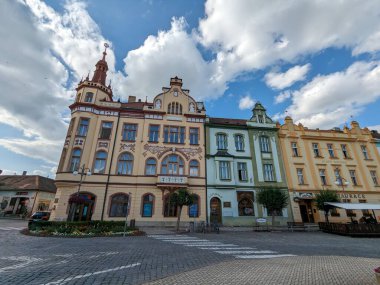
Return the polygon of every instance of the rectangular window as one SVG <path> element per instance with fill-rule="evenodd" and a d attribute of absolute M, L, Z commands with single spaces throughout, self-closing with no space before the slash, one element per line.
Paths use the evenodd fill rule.
<path fill-rule="evenodd" d="M 337 167 L 334 171 L 335 177 L 335 179 L 336 177 L 335 182 L 337 182 L 337 185 L 342 185 L 342 181 L 340 173 L 340 171 Z"/>
<path fill-rule="evenodd" d="M 87 92 L 85 96 L 85 102 L 87 103 L 91 103 L 93 99 L 93 95 L 95 95 L 91 92 Z"/>
<path fill-rule="evenodd" d="M 235 143 L 236 151 L 244 151 L 244 137 L 241 135 L 236 135 L 235 138 Z"/>
<path fill-rule="evenodd" d="M 100 139 L 110 139 L 111 134 L 112 130 L 113 123 L 111 122 L 102 122 L 102 124 L 100 134 Z"/>
<path fill-rule="evenodd" d="M 318 143 L 313 143 L 312 145 L 315 158 L 316 157 L 321 157 L 319 149 L 319 147 Z"/>
<path fill-rule="evenodd" d="M 376 171 L 372 170 L 371 172 L 370 170 L 370 174 L 372 179 L 375 186 L 376 186 L 380 185 L 378 183 L 377 175 Z"/>
<path fill-rule="evenodd" d="M 220 179 L 223 180 L 227 180 L 231 179 L 230 176 L 230 162 L 226 161 L 220 161 L 219 164 L 219 169 Z"/>
<path fill-rule="evenodd" d="M 264 164 L 264 180 L 267 181 L 274 181 L 273 165 L 271 164 Z"/>
<path fill-rule="evenodd" d="M 224 134 L 217 134 L 217 149 L 220 150 L 226 150 L 227 148 L 227 136 Z"/>
<path fill-rule="evenodd" d="M 298 157 L 299 156 L 297 144 L 296 142 L 292 142 L 291 144 L 292 152 L 294 157 Z"/>
<path fill-rule="evenodd" d="M 323 185 L 327 185 L 327 182 L 325 169 L 319 169 L 319 173 L 321 181 L 322 186 Z"/>
<path fill-rule="evenodd" d="M 150 125 L 149 128 L 149 142 L 158 142 L 159 134 L 159 130 L 160 126 L 158 125 Z"/>
<path fill-rule="evenodd" d="M 297 168 L 297 174 L 298 180 L 298 184 L 302 185 L 305 184 L 304 182 L 303 169 Z"/>
<path fill-rule="evenodd" d="M 167 126 L 165 126 L 164 129 L 164 142 L 167 143 L 184 143 L 185 139 L 185 127 Z"/>
<path fill-rule="evenodd" d="M 238 162 L 237 165 L 239 180 L 242 181 L 246 181 L 248 180 L 247 169 L 247 164 L 244 162 Z"/>
<path fill-rule="evenodd" d="M 349 154 L 347 149 L 347 145 L 346 144 L 342 144 L 341 147 L 343 155 L 343 157 L 347 159 L 349 158 Z"/>
<path fill-rule="evenodd" d="M 134 141 L 136 140 L 137 130 L 137 124 L 124 124 L 123 126 L 122 139 L 126 141 Z"/>
<path fill-rule="evenodd" d="M 334 154 L 333 144 L 327 144 L 328 151 L 330 158 L 335 158 L 335 152 Z"/>
<path fill-rule="evenodd" d="M 264 120 L 263 115 L 258 115 L 258 122 L 260 123 L 264 123 Z"/>
<path fill-rule="evenodd" d="M 193 145 L 198 145 L 199 143 L 199 129 L 197 128 L 190 128 L 189 131 L 190 144 Z"/>
<path fill-rule="evenodd" d="M 260 142 L 261 152 L 269 153 L 270 151 L 270 149 L 269 138 L 265 136 L 261 136 L 260 138 Z"/>
<path fill-rule="evenodd" d="M 367 149 L 365 145 L 361 145 L 361 149 L 365 160 L 368 160 L 369 158 Z"/>
<path fill-rule="evenodd" d="M 89 119 L 85 118 L 81 118 L 80 121 L 77 132 L 78 137 L 79 136 L 83 136 L 83 137 L 87 135 L 87 133 L 89 125 Z"/>
<path fill-rule="evenodd" d="M 349 170 L 350 175 L 351 179 L 353 185 L 356 186 L 358 185 L 357 181 L 356 174 L 355 170 Z"/>

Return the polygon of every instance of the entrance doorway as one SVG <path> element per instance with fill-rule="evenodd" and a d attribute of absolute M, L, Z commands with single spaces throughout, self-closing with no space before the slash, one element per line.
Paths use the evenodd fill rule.
<path fill-rule="evenodd" d="M 95 195 L 88 193 L 80 193 L 79 196 L 76 194 L 71 195 L 71 196 L 69 200 L 69 210 L 68 221 L 90 221 L 92 216 L 96 198 Z"/>
<path fill-rule="evenodd" d="M 216 223 L 221 224 L 222 222 L 222 216 L 221 201 L 219 198 L 215 197 L 213 197 L 210 201 L 210 222 L 212 223 Z"/>
<path fill-rule="evenodd" d="M 300 214 L 301 214 L 302 222 L 307 223 L 314 223 L 314 219 L 312 205 L 311 200 L 304 200 L 299 202 Z"/>

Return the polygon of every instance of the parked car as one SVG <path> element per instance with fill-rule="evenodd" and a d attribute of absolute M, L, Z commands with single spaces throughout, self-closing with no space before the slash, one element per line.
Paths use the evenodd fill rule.
<path fill-rule="evenodd" d="M 30 217 L 29 222 L 36 221 L 48 221 L 50 217 L 50 212 L 43 211 L 39 211 L 37 212 L 36 212 Z"/>

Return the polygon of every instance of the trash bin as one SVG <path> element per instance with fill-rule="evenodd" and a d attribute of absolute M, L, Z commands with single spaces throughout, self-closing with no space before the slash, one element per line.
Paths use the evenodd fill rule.
<path fill-rule="evenodd" d="M 130 222 L 130 226 L 129 224 L 130 228 L 135 228 L 135 219 L 131 219 Z"/>

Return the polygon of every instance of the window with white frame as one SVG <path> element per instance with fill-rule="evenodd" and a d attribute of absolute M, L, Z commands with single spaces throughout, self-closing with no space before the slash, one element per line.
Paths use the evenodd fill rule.
<path fill-rule="evenodd" d="M 379 185 L 376 171 L 375 170 L 371 170 L 370 173 L 372 179 L 375 186 L 378 186 Z"/>
<path fill-rule="evenodd" d="M 167 143 L 179 143 L 183 144 L 185 141 L 185 127 L 169 126 L 165 126 L 164 129 L 164 142 Z"/>
<path fill-rule="evenodd" d="M 112 130 L 113 123 L 111 122 L 102 122 L 100 134 L 100 139 L 110 139 L 111 134 Z"/>
<path fill-rule="evenodd" d="M 349 154 L 348 151 L 347 146 L 346 144 L 342 144 L 341 147 L 341 148 L 344 158 L 347 158 L 345 159 L 349 158 Z"/>
<path fill-rule="evenodd" d="M 107 153 L 104 151 L 100 151 L 96 153 L 96 155 L 93 172 L 95 173 L 104 174 L 105 172 L 106 165 Z"/>
<path fill-rule="evenodd" d="M 137 132 L 137 124 L 124 124 L 122 134 L 122 139 L 128 141 L 134 141 L 136 140 Z"/>
<path fill-rule="evenodd" d="M 228 161 L 220 161 L 219 164 L 219 175 L 221 180 L 227 180 L 231 179 L 230 172 L 230 162 Z"/>
<path fill-rule="evenodd" d="M 153 158 L 148 158 L 146 161 L 145 171 L 146 175 L 155 175 L 156 173 L 156 164 L 157 164 L 155 159 Z"/>
<path fill-rule="evenodd" d="M 86 136 L 87 134 L 88 129 L 89 125 L 89 119 L 87 118 L 81 118 L 79 124 L 77 131 L 77 136 Z"/>
<path fill-rule="evenodd" d="M 134 159 L 132 154 L 126 152 L 121 154 L 120 155 L 118 159 L 117 172 L 118 175 L 132 175 L 133 169 L 133 163 Z"/>
<path fill-rule="evenodd" d="M 222 133 L 218 133 L 220 134 L 217 134 L 217 149 L 220 150 L 226 150 L 227 148 L 227 135 Z"/>
<path fill-rule="evenodd" d="M 248 180 L 247 169 L 247 163 L 243 162 L 238 162 L 237 164 L 238 176 L 240 181 L 246 181 Z"/>
<path fill-rule="evenodd" d="M 303 169 L 299 168 L 297 168 L 297 174 L 298 180 L 298 184 L 302 185 L 305 184 L 304 182 Z"/>
<path fill-rule="evenodd" d="M 191 160 L 189 164 L 189 176 L 190 176 L 194 177 L 199 176 L 199 162 L 196 160 Z"/>
<path fill-rule="evenodd" d="M 365 145 L 361 145 L 361 149 L 365 160 L 368 160 L 369 159 L 368 150 L 367 152 L 367 147 Z"/>
<path fill-rule="evenodd" d="M 325 169 L 319 169 L 319 173 L 321 181 L 322 186 L 323 185 L 327 185 L 327 182 L 326 173 Z"/>
<path fill-rule="evenodd" d="M 274 177 L 273 166 L 272 164 L 264 164 L 264 180 L 267 181 L 274 181 Z"/>
<path fill-rule="evenodd" d="M 330 158 L 335 158 L 335 154 L 333 146 L 333 144 L 327 144 L 327 147 Z"/>
<path fill-rule="evenodd" d="M 94 94 L 91 92 L 87 92 L 85 96 L 85 100 L 83 100 L 87 103 L 91 103 L 93 99 Z"/>
<path fill-rule="evenodd" d="M 269 153 L 270 151 L 270 144 L 269 137 L 265 136 L 261 136 L 260 138 L 260 142 L 261 152 Z"/>
<path fill-rule="evenodd" d="M 240 135 L 235 135 L 235 143 L 236 151 L 244 151 L 244 139 L 243 135 L 242 135 L 238 134 Z"/>
<path fill-rule="evenodd" d="M 160 126 L 158 125 L 149 125 L 149 142 L 158 142 L 159 136 L 159 130 Z"/>
<path fill-rule="evenodd" d="M 335 181 L 338 182 L 338 185 L 342 185 L 342 181 L 340 173 L 340 171 L 337 167 L 334 171 L 335 177 L 336 178 Z"/>
<path fill-rule="evenodd" d="M 292 142 L 291 144 L 292 152 L 294 157 L 298 157 L 299 155 L 298 149 L 297 142 Z"/>
<path fill-rule="evenodd" d="M 321 157 L 319 148 L 319 144 L 317 143 L 312 143 L 313 150 L 315 158 L 316 157 Z"/>
<path fill-rule="evenodd" d="M 349 170 L 350 175 L 351 179 L 353 185 L 356 186 L 358 185 L 356 175 L 356 171 L 354 170 Z"/>
<path fill-rule="evenodd" d="M 199 128 L 189 128 L 189 132 L 190 144 L 193 145 L 198 145 L 199 143 Z"/>

